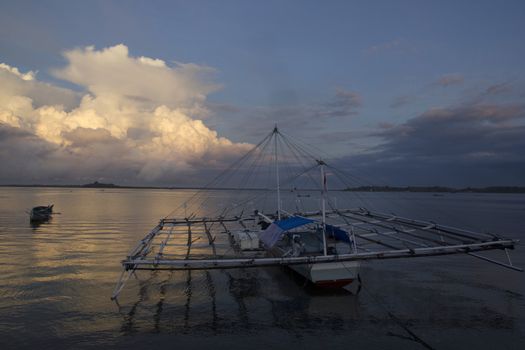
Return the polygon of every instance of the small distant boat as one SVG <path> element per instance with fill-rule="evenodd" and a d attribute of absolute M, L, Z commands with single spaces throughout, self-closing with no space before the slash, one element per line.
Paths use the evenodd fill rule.
<path fill-rule="evenodd" d="M 30 221 L 33 222 L 39 222 L 48 221 L 51 217 L 53 210 L 53 206 L 55 205 L 50 205 L 46 206 L 37 206 L 31 209 L 30 213 Z"/>

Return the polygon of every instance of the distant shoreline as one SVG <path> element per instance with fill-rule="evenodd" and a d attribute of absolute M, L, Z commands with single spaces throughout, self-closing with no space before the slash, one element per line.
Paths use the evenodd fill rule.
<path fill-rule="evenodd" d="M 105 184 L 99 185 L 94 185 L 90 184 L 86 185 L 56 185 L 34 184 L 28 184 L 30 185 L 22 184 L 7 184 L 1 185 L 0 183 L 0 187 L 10 187 L 33 188 L 84 188 L 107 189 L 156 189 L 179 190 L 195 190 L 206 189 L 202 187 L 191 187 L 169 186 L 171 187 L 163 186 L 133 186 Z M 224 190 L 228 190 L 228 188 L 224 188 Z"/>
<path fill-rule="evenodd" d="M 404 187 L 388 186 L 362 186 L 358 187 L 348 188 L 344 191 L 365 192 L 415 192 L 438 193 L 525 193 L 525 187 L 515 186 L 501 186 L 475 187 L 454 188 L 450 187 L 434 186 L 408 186 Z"/>
<path fill-rule="evenodd" d="M 194 187 L 170 186 L 134 186 L 120 185 L 100 183 L 90 183 L 92 184 L 76 185 L 59 185 L 37 184 L 0 184 L 0 187 L 8 187 L 31 188 L 78 188 L 111 189 L 144 189 L 167 190 L 203 190 L 207 189 L 212 190 L 239 190 L 239 188 L 216 188 Z M 245 188 L 242 190 L 259 190 L 263 191 L 272 189 L 258 188 Z"/>
<path fill-rule="evenodd" d="M 408 186 L 404 187 L 390 186 L 362 186 L 330 191 L 365 192 L 403 192 L 426 193 L 517 193 L 515 194 L 525 193 L 525 187 L 517 186 L 501 186 L 473 187 L 457 188 L 437 186 Z M 94 182 L 89 184 L 79 185 L 68 185 L 20 184 L 0 184 L 0 187 L 40 188 L 85 188 L 108 189 L 144 189 L 167 190 L 201 190 L 205 189 L 216 190 L 241 190 L 238 188 L 207 188 L 203 187 L 159 186 L 126 186 Z M 267 191 L 274 189 L 254 188 L 245 188 L 244 190 L 256 190 Z M 315 189 L 298 189 L 301 191 L 315 191 Z"/>

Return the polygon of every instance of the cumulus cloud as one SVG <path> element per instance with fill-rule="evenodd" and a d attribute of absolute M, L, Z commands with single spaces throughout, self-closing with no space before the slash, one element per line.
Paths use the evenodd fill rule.
<path fill-rule="evenodd" d="M 90 47 L 74 49 L 63 53 L 68 65 L 52 71 L 56 77 L 77 85 L 84 91 L 79 93 L 38 81 L 34 72 L 22 73 L 16 68 L 4 64 L 0 65 L 0 122 L 4 131 L 2 144 L 20 145 L 21 140 L 31 139 L 22 149 L 35 148 L 35 152 L 47 150 L 39 155 L 54 167 L 37 162 L 41 167 L 30 166 L 26 172 L 42 174 L 42 182 L 51 177 L 74 182 L 83 181 L 85 177 L 97 178 L 111 178 L 116 182 L 125 178 L 131 182 L 152 181 L 171 182 L 177 174 L 194 171 L 196 164 L 212 164 L 217 165 L 227 158 L 247 150 L 251 145 L 234 143 L 213 131 L 202 121 L 210 112 L 206 105 L 206 96 L 220 87 L 212 81 L 213 69 L 206 66 L 176 62 L 169 64 L 159 59 L 131 56 L 127 47 L 122 44 L 100 50 Z M 17 148 L 18 152 L 11 155 L 3 152 L 0 161 L 12 162 L 14 157 L 23 157 L 25 151 Z M 3 170 L 0 174 L 0 180 L 5 182 L 8 177 Z M 211 162 L 198 162 L 204 159 Z"/>
<path fill-rule="evenodd" d="M 79 94 L 73 91 L 41 82 L 36 79 L 37 73 L 32 71 L 24 73 L 20 72 L 18 68 L 10 66 L 0 62 L 0 109 L 13 111 L 22 107 L 21 104 L 25 104 L 25 107 L 32 107 L 37 108 L 46 105 L 61 105 L 67 109 L 77 106 L 80 98 Z"/>
<path fill-rule="evenodd" d="M 72 82 L 80 86 L 87 88 L 90 93 L 98 97 L 118 98 L 120 100 L 134 100 L 139 104 L 164 105 L 174 108 L 200 106 L 209 94 L 220 87 L 210 80 L 210 74 L 214 72 L 214 68 L 190 63 L 175 63 L 170 67 L 163 60 L 144 57 L 131 57 L 128 49 L 123 43 L 115 46 L 99 50 L 92 47 L 80 48 L 65 52 L 64 56 L 68 62 L 68 66 L 52 71 L 56 77 Z"/>
<path fill-rule="evenodd" d="M 21 73 L 18 69 L 17 67 L 12 67 L 4 63 L 0 63 L 0 69 L 3 70 L 7 71 L 25 81 L 34 80 L 35 76 L 35 72 L 31 71 L 29 71 L 25 73 Z"/>

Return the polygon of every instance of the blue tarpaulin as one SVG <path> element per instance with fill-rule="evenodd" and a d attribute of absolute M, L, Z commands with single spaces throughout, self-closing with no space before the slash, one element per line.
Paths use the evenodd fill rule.
<path fill-rule="evenodd" d="M 259 233 L 259 237 L 262 242 L 268 247 L 273 247 L 281 237 L 283 233 L 289 230 L 314 222 L 314 220 L 307 219 L 302 217 L 293 216 L 283 220 L 275 221 L 265 230 Z"/>
<path fill-rule="evenodd" d="M 327 224 L 326 225 L 326 232 L 327 236 L 329 236 L 333 237 L 337 240 L 346 242 L 350 243 L 350 239 L 347 232 L 338 227 Z"/>
<path fill-rule="evenodd" d="M 290 230 L 294 228 L 298 227 L 314 222 L 314 220 L 308 219 L 303 217 L 293 216 L 286 219 L 273 222 L 277 225 L 284 231 Z"/>

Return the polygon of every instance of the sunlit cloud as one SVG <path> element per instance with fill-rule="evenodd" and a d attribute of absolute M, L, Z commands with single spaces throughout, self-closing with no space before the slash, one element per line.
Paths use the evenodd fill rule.
<path fill-rule="evenodd" d="M 99 51 L 93 47 L 79 48 L 64 52 L 67 65 L 52 72 L 55 77 L 76 84 L 82 89 L 81 93 L 38 81 L 35 72 L 20 72 L 17 68 L 4 64 L 0 64 L 0 122 L 5 130 L 2 141 L 4 145 L 8 134 L 10 142 L 23 137 L 32 139 L 29 144 L 49 151 L 41 156 L 52 160 L 53 168 L 44 164 L 39 168 L 32 165 L 28 171 L 41 172 L 43 177 L 52 176 L 81 182 L 84 178 L 103 178 L 111 174 L 115 178 L 124 178 L 124 171 L 129 181 L 170 181 L 175 175 L 192 170 L 201 159 L 213 159 L 216 163 L 247 150 L 251 145 L 234 143 L 207 127 L 203 121 L 210 113 L 205 103 L 207 95 L 221 87 L 213 81 L 214 70 L 209 67 L 191 63 L 177 63 L 169 64 L 159 59 L 144 57 L 132 57 L 126 45 L 120 44 Z M 15 156 L 2 153 L 1 158 Z"/>
<path fill-rule="evenodd" d="M 17 67 L 12 67 L 4 63 L 0 63 L 0 69 L 9 72 L 25 81 L 34 80 L 35 76 L 35 72 L 31 71 L 29 71 L 25 73 L 21 73 Z"/>

